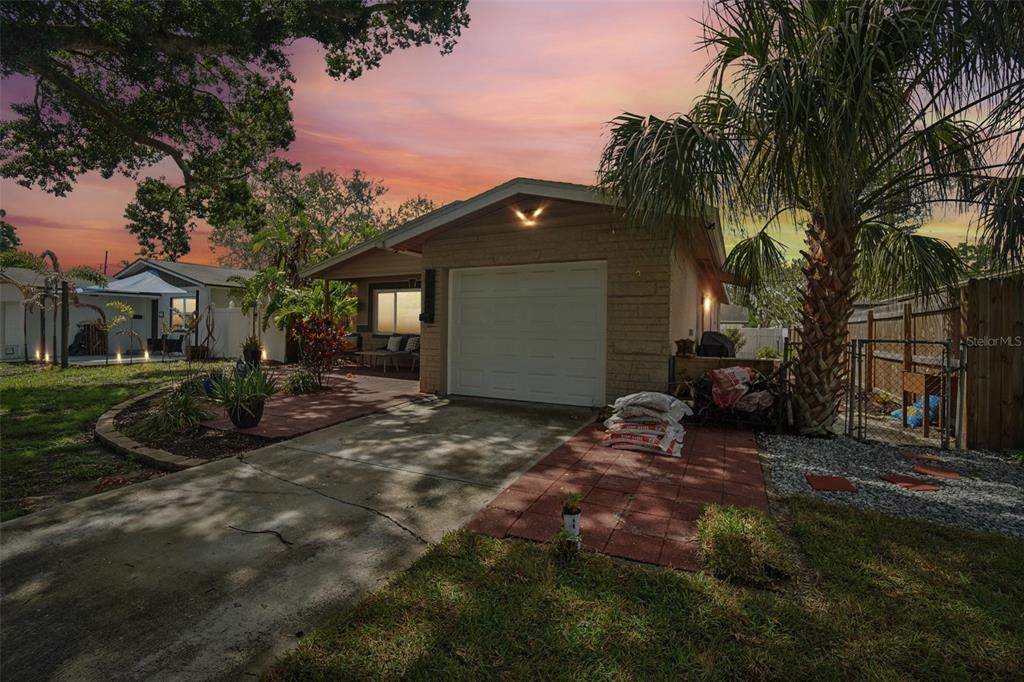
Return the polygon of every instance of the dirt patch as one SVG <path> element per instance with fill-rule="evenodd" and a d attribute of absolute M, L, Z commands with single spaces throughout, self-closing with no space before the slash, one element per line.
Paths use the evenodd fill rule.
<path fill-rule="evenodd" d="M 201 426 L 193 433 L 166 434 L 154 439 L 147 439 L 132 431 L 131 427 L 155 411 L 156 406 L 163 394 L 161 393 L 135 403 L 124 410 L 115 418 L 114 423 L 116 428 L 142 444 L 178 455 L 209 460 L 213 460 L 261 448 L 280 439 L 268 438 L 231 431 L 224 431 Z M 210 403 L 209 408 L 212 413 L 217 414 L 222 411 L 217 405 Z"/>

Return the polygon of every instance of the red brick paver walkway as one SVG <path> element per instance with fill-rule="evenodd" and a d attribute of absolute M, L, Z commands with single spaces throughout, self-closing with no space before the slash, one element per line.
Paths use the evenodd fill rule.
<path fill-rule="evenodd" d="M 267 401 L 261 422 L 252 429 L 236 429 L 223 410 L 217 418 L 203 422 L 203 426 L 223 430 L 232 430 L 270 438 L 290 438 L 404 403 L 421 396 L 417 380 L 364 373 L 332 375 L 328 390 L 302 395 L 278 394 Z"/>
<path fill-rule="evenodd" d="M 643 562 L 696 571 L 701 567 L 696 545 L 696 522 L 705 504 L 722 503 L 768 510 L 762 472 L 753 433 L 709 427 L 687 427 L 682 458 L 615 450 L 602 444 L 603 428 L 594 423 L 543 458 L 504 490 L 470 521 L 468 528 L 498 538 L 510 536 L 548 542 L 561 526 L 561 495 L 569 491 L 582 494 L 582 543 L 594 551 Z"/>

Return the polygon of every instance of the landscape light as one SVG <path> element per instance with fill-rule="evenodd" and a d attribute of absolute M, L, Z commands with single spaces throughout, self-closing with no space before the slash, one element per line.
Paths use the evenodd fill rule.
<path fill-rule="evenodd" d="M 268 360 L 267 359 L 267 353 L 266 348 L 262 348 L 261 351 L 261 359 L 264 361 Z"/>
<path fill-rule="evenodd" d="M 149 361 L 150 357 L 150 353 L 149 353 L 148 349 L 144 351 L 144 361 Z"/>
<path fill-rule="evenodd" d="M 122 360 L 121 352 L 119 351 L 117 351 L 116 356 L 116 362 L 120 363 Z"/>
<path fill-rule="evenodd" d="M 38 348 L 35 353 L 35 358 L 37 362 L 41 360 L 41 352 Z"/>

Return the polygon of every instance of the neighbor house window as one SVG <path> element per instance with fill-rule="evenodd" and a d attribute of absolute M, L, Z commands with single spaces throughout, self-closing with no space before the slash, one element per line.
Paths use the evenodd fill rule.
<path fill-rule="evenodd" d="M 194 316 L 196 309 L 196 299 L 192 297 L 186 298 L 170 298 L 170 312 L 171 328 L 176 330 L 181 329 L 185 326 L 185 318 Z"/>
<path fill-rule="evenodd" d="M 421 289 L 403 289 L 401 290 L 376 290 L 374 298 L 374 332 L 378 334 L 408 334 L 417 333 L 420 327 L 419 316 L 421 309 Z"/>

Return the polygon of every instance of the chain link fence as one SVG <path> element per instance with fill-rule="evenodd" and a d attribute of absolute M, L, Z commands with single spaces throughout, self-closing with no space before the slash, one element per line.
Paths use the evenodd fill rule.
<path fill-rule="evenodd" d="M 849 343 L 849 379 L 846 400 L 849 409 L 845 411 L 847 435 L 863 440 L 893 444 L 948 448 L 959 432 L 956 422 L 959 387 L 962 383 L 959 348 L 954 348 L 950 341 L 899 340 L 892 339 L 856 339 Z"/>
<path fill-rule="evenodd" d="M 848 345 L 842 363 L 847 375 L 847 388 L 837 401 L 838 420 L 833 430 L 864 441 L 874 441 L 889 444 L 947 448 L 953 445 L 960 447 L 961 428 L 957 422 L 962 398 L 959 388 L 964 384 L 961 348 L 950 341 L 937 341 L 878 339 L 854 339 Z M 798 390 L 795 368 L 800 359 L 801 341 L 787 341 L 783 353 L 783 383 L 786 395 L 785 422 L 792 427 L 794 422 L 792 394 Z"/>

